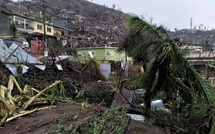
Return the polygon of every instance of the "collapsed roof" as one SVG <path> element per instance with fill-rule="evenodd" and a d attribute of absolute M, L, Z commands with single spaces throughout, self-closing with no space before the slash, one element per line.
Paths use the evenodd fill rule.
<path fill-rule="evenodd" d="M 46 66 L 36 58 L 31 55 L 21 48 L 20 45 L 15 44 L 17 43 L 12 43 L 8 48 L 7 45 L 3 42 L 4 41 L 0 39 L 0 59 L 3 64 L 10 70 L 12 74 L 16 76 L 18 75 L 17 68 L 19 66 L 20 66 L 22 70 L 21 71 L 22 74 L 26 73 L 28 70 L 30 65 L 32 65 L 41 70 L 45 70 Z"/>

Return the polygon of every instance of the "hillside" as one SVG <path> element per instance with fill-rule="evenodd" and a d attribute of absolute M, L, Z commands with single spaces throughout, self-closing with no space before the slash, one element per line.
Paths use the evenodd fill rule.
<path fill-rule="evenodd" d="M 44 7 L 42 0 L 37 0 L 18 2 L 7 2 L 10 0 L 0 0 L 1 8 L 5 9 L 8 11 L 38 20 L 43 21 L 43 11 L 45 11 L 45 18 L 47 23 L 53 24 L 53 22 L 59 21 L 59 23 L 67 22 L 67 28 L 73 31 L 71 36 L 77 38 L 77 47 L 110 46 L 117 46 L 119 41 L 125 36 L 127 32 L 123 25 L 126 20 L 130 15 L 126 14 L 119 10 L 115 10 L 114 8 L 109 8 L 104 5 L 100 5 L 92 3 L 86 0 L 44 0 L 45 2 Z M 208 50 L 207 46 L 210 45 L 211 47 L 215 43 L 214 36 L 214 30 L 208 31 L 203 30 L 199 29 L 184 29 L 173 32 L 168 31 L 169 35 L 174 39 L 184 40 L 182 41 L 187 45 L 199 45 L 205 47 L 205 50 Z"/>
<path fill-rule="evenodd" d="M 9 2 L 0 1 L 2 6 L 0 6 L 8 11 L 29 17 L 38 20 L 43 21 L 43 11 L 45 11 L 45 16 L 46 22 L 52 24 L 57 21 L 61 20 L 67 23 L 67 28 L 73 30 L 72 36 L 76 37 L 78 40 L 78 47 L 101 46 L 116 46 L 119 40 L 123 38 L 126 33 L 126 31 L 123 25 L 125 21 L 129 16 L 121 11 L 110 8 L 96 4 L 90 2 L 85 0 L 45 0 L 45 6 L 41 0 L 37 0 L 18 2 L 14 3 L 12 2 L 8 3 Z"/>

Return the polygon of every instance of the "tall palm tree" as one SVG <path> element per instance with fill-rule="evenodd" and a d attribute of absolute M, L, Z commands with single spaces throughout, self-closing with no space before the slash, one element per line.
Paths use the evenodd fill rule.
<path fill-rule="evenodd" d="M 159 119 L 174 128 L 181 133 L 195 133 L 197 132 L 202 133 L 206 133 L 215 134 L 215 91 L 208 81 L 204 80 L 197 72 L 193 67 L 191 67 L 182 51 L 179 46 L 179 42 L 171 39 L 164 28 L 162 26 L 158 27 L 151 25 L 145 21 L 136 16 L 132 16 L 127 22 L 126 25 L 129 29 L 129 33 L 119 48 L 119 50 L 124 51 L 130 56 L 134 58 L 135 63 L 144 63 L 146 68 L 145 72 L 137 77 L 132 79 L 132 81 L 137 83 L 141 87 L 147 89 L 144 97 L 144 101 L 146 108 L 150 108 L 150 102 L 154 99 L 161 93 L 165 94 L 163 98 L 172 105 L 173 109 L 172 110 L 173 115 L 169 119 L 168 121 L 161 119 Z M 178 125 L 171 126 L 171 123 L 166 123 L 169 121 L 173 119 L 173 118 L 178 120 Z M 191 127 L 196 128 L 191 130 Z M 191 121 L 193 124 L 189 124 Z M 158 114 L 154 114 L 158 116 Z"/>

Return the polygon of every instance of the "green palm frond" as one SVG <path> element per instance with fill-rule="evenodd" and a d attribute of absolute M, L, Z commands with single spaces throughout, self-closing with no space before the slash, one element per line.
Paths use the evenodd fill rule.
<path fill-rule="evenodd" d="M 139 17 L 135 16 L 130 18 L 129 19 L 126 24 L 126 26 L 135 31 L 138 32 L 145 34 L 147 34 L 153 36 L 162 38 L 160 32 L 162 33 L 165 31 L 161 28 L 163 27 L 156 28 L 156 27 L 151 25 L 145 21 L 141 20 Z"/>
<path fill-rule="evenodd" d="M 158 81 L 159 75 L 159 71 L 158 71 L 163 60 L 164 59 L 160 58 L 157 57 L 154 61 L 149 69 L 144 75 L 145 75 L 144 79 L 142 79 L 143 84 L 142 84 L 145 89 L 146 87 L 146 91 L 145 95 L 144 100 L 146 107 L 150 107 L 150 103 L 152 99 L 156 94 L 157 92 L 154 91 L 159 87 L 162 87 L 164 83 L 163 83 L 161 84 L 160 81 Z M 160 84 L 162 85 L 157 85 Z"/>
<path fill-rule="evenodd" d="M 172 93 L 177 94 L 183 101 L 182 106 L 179 111 L 175 111 L 179 120 L 188 125 L 188 122 L 192 122 L 192 131 L 197 131 L 201 133 L 207 132 L 211 134 L 215 131 L 215 89 L 210 85 L 209 81 L 203 79 L 199 73 L 190 65 L 181 49 L 180 49 L 177 41 L 171 40 L 169 36 L 163 27 L 158 27 L 151 25 L 136 16 L 130 18 L 127 23 L 130 33 L 124 42 L 125 50 L 122 44 L 122 49 L 123 49 L 138 62 L 151 59 L 146 72 L 135 78 L 131 81 L 137 82 L 139 86 L 143 87 L 146 90 L 144 98 L 145 106 L 149 108 L 151 100 L 160 92 L 165 93 L 168 101 L 173 101 L 171 97 Z M 180 128 L 183 132 L 187 132 L 190 128 L 181 124 L 175 124 L 176 128 Z M 166 123 L 175 118 L 168 117 L 168 120 L 165 120 Z M 189 121 L 183 118 L 186 116 L 189 117 Z M 203 124 L 199 125 L 202 121 Z"/>
<path fill-rule="evenodd" d="M 147 51 L 157 51 L 160 47 L 161 50 L 163 46 L 159 45 L 164 42 L 157 40 L 154 41 L 150 40 L 149 41 L 143 42 L 139 44 L 134 48 L 131 50 L 131 54 L 133 55 L 138 52 L 140 52 L 144 54 L 147 54 Z M 151 47 L 153 44 L 153 47 L 151 48 Z M 150 48 L 152 49 L 151 50 L 149 50 Z"/>
<path fill-rule="evenodd" d="M 203 96 L 203 100 L 207 100 L 205 101 L 210 105 L 215 107 L 215 96 L 214 98 L 215 94 L 215 90 L 214 87 L 211 86 L 208 80 L 203 79 L 199 73 L 197 73 L 194 69 L 193 72 L 196 77 L 196 81 L 195 79 L 196 84 L 196 88 L 199 89 L 200 94 L 204 95 Z"/>

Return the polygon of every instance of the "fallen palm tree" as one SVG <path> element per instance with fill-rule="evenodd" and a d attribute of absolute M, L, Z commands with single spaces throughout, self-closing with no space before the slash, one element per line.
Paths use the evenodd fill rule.
<path fill-rule="evenodd" d="M 39 91 L 27 85 L 25 85 L 23 89 L 20 86 L 14 77 L 14 76 L 10 75 L 8 83 L 8 86 L 6 87 L 2 85 L 0 87 L 0 115 L 2 118 L 0 122 L 0 126 L 6 122 L 11 121 L 11 120 L 24 115 L 29 114 L 37 110 L 40 110 L 40 108 L 32 109 L 34 110 L 25 110 L 37 104 L 51 104 L 57 100 L 63 100 L 63 98 L 66 98 L 64 87 L 61 81 L 56 81 L 52 84 L 41 91 Z M 15 89 L 19 90 L 17 95 L 11 96 L 13 95 L 12 91 Z M 46 107 L 49 108 L 51 107 Z"/>
<path fill-rule="evenodd" d="M 215 134 L 215 90 L 207 80 L 203 79 L 201 75 L 190 65 L 180 47 L 182 44 L 180 41 L 171 39 L 163 27 L 157 27 L 146 22 L 138 17 L 131 17 L 128 22 L 127 25 L 130 31 L 128 35 L 120 48 L 120 49 L 125 51 L 128 55 L 132 57 L 135 63 L 143 64 L 145 72 L 132 79 L 122 81 L 120 86 L 131 83 L 145 90 L 144 96 L 141 97 L 145 107 L 144 111 L 146 115 L 151 116 L 156 119 L 158 124 L 161 125 L 167 126 L 171 129 L 173 133 L 188 134 L 194 134 L 198 133 L 205 134 Z M 163 112 L 159 113 L 150 109 L 151 101 L 156 99 L 161 99 L 170 106 L 171 114 Z"/>

